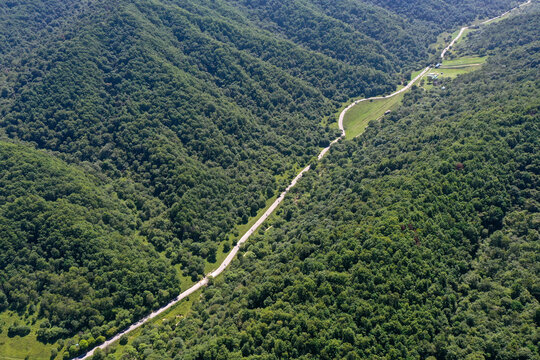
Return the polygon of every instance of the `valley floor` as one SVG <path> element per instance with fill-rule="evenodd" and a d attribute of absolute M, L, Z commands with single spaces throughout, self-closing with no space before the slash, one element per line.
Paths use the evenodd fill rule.
<path fill-rule="evenodd" d="M 420 82 L 425 89 L 434 86 L 425 80 L 426 76 L 435 70 L 434 66 L 430 66 L 416 73 L 408 84 L 390 95 L 355 100 L 340 113 L 338 120 L 338 125 L 343 134 L 333 141 L 327 148 L 323 149 L 319 155 L 318 160 L 322 159 L 334 144 L 344 138 L 351 139 L 363 133 L 370 121 L 376 120 L 399 105 L 405 93 Z M 148 322 L 157 320 L 164 316 L 169 319 L 172 314 L 169 310 L 184 299 L 193 294 L 198 294 L 198 291 L 208 284 L 211 278 L 217 277 L 229 266 L 239 250 L 241 245 L 246 242 L 273 213 L 284 199 L 287 194 L 310 168 L 308 164 L 294 179 L 287 188 L 266 210 L 244 234 L 233 249 L 217 269 L 211 272 L 203 279 L 181 294 L 171 303 L 146 317 L 126 330 L 118 334 L 102 345 L 77 358 L 81 360 L 90 358 L 96 349 L 104 349 L 116 343 L 123 337 Z M 466 57 L 444 61 L 445 56 L 452 47 L 463 35 L 467 28 L 463 28 L 441 54 L 442 64 L 437 68 L 437 72 L 442 72 L 441 77 L 451 78 L 475 70 L 485 62 L 486 57 Z M 186 310 L 190 307 L 182 307 Z M 489 23 L 492 19 L 485 22 Z M 177 314 L 174 316 L 183 316 Z"/>

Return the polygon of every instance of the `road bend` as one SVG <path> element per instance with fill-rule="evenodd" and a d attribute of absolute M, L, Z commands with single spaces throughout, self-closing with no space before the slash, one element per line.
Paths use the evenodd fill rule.
<path fill-rule="evenodd" d="M 159 309 L 142 318 L 114 336 L 79 357 L 74 358 L 74 360 L 83 360 L 91 358 L 97 349 L 105 349 L 117 341 L 123 336 L 137 329 L 146 323 L 162 314 L 190 295 L 194 293 L 208 284 L 210 279 L 218 276 L 228 267 L 236 256 L 241 247 L 250 237 L 273 213 L 282 202 L 289 191 L 293 188 L 306 172 L 310 171 L 310 164 L 300 171 L 298 175 L 294 178 L 288 186 L 255 223 L 239 240 L 219 267 L 211 272 L 202 279 L 180 294 L 166 305 Z M 403 88 L 387 96 L 380 96 L 356 100 L 346 107 L 339 115 L 338 124 L 341 135 L 330 143 L 329 146 L 323 149 L 318 156 L 319 161 L 327 154 L 331 147 L 345 137 L 344 119 L 346 114 L 351 108 L 364 101 L 387 99 L 398 95 L 408 90 L 432 68 L 428 66 L 417 76 L 413 79 Z M 463 34 L 468 27 L 462 27 L 459 33 L 443 51 L 440 58 L 443 59 L 447 52 Z M 528 1 L 501 15 L 485 21 L 480 24 L 487 24 L 495 20 L 503 17 L 513 11 L 531 3 L 532 0 Z"/>

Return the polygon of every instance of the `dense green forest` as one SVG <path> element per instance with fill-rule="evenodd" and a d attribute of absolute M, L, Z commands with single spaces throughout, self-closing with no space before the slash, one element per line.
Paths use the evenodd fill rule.
<path fill-rule="evenodd" d="M 44 317 L 49 320 L 39 326 L 38 339 L 49 342 L 84 329 L 93 328 L 94 342 L 101 336 L 113 334 L 130 323 L 134 317 L 141 316 L 180 291 L 176 272 L 169 261 L 161 256 L 135 232 L 139 222 L 133 202 L 120 200 L 112 188 L 96 178 L 51 156 L 23 146 L 0 142 L 0 269 L 0 310 L 13 309 L 29 317 Z M 29 328 L 23 324 L 0 330 L 21 334 L 29 332 Z"/>
<path fill-rule="evenodd" d="M 405 96 L 403 106 L 379 122 L 372 122 L 364 134 L 352 142 L 342 142 L 294 188 L 278 213 L 242 250 L 230 269 L 209 287 L 187 317 L 176 322 L 150 325 L 126 348 L 122 359 L 291 359 L 539 359 L 538 327 L 540 323 L 539 222 L 540 85 L 539 81 L 540 47 L 538 28 L 540 13 L 536 12 L 491 25 L 472 39 L 470 51 L 493 53 L 482 70 L 461 76 L 427 92 L 417 87 Z"/>
<path fill-rule="evenodd" d="M 328 123 L 342 103 L 353 97 L 390 93 L 417 65 L 428 60 L 428 46 L 443 29 L 509 8 L 516 2 L 496 0 L 487 5 L 480 1 L 424 1 L 422 6 L 439 9 L 444 16 L 419 16 L 420 7 L 405 7 L 367 1 L 342 1 L 136 0 L 93 0 L 79 1 L 39 0 L 8 0 L 0 3 L 0 136 L 2 143 L 0 222 L 0 309 L 46 320 L 38 334 L 42 342 L 80 334 L 88 344 L 108 336 L 159 305 L 163 305 L 179 292 L 181 274 L 195 280 L 203 276 L 205 262 L 215 262 L 218 251 L 230 247 L 231 231 L 265 206 L 266 200 L 280 192 L 300 166 L 304 166 L 339 133 Z M 9 334 L 16 336 L 27 334 L 26 325 L 16 325 Z"/>
<path fill-rule="evenodd" d="M 417 0 L 413 1 L 395 0 L 367 0 L 367 2 L 383 7 L 404 16 L 408 19 L 412 19 L 431 22 L 440 27 L 440 32 L 448 30 L 448 24 L 464 24 L 471 20 L 471 17 L 484 18 L 492 17 L 494 9 L 497 15 L 504 13 L 508 8 L 508 6 L 515 7 L 523 1 L 489 1 L 489 4 L 479 2 L 472 0 L 442 1 L 436 2 L 432 0 Z"/>
<path fill-rule="evenodd" d="M 409 70 L 417 69 L 418 61 L 426 61 L 428 45 L 436 40 L 438 34 L 459 25 L 468 23 L 477 18 L 484 18 L 504 12 L 508 8 L 517 5 L 519 1 L 491 1 L 487 4 L 479 1 L 435 1 L 431 0 L 415 1 L 399 1 L 369 0 L 365 1 L 343 0 L 321 0 L 263 1 L 231 0 L 262 28 L 271 30 L 290 38 L 308 48 L 354 64 L 369 63 L 379 69 L 390 70 L 392 65 L 397 64 Z M 391 59 L 385 63 L 384 58 Z"/>

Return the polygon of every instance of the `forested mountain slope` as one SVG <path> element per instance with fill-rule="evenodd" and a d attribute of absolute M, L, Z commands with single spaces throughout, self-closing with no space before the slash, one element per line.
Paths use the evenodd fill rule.
<path fill-rule="evenodd" d="M 419 88 L 406 95 L 403 106 L 380 122 L 373 122 L 359 139 L 342 143 L 297 185 L 275 218 L 249 243 L 229 270 L 204 292 L 203 299 L 184 320 L 147 327 L 126 351 L 126 358 L 236 359 L 317 358 L 324 359 L 403 358 L 472 359 L 535 359 L 539 356 L 537 327 L 540 323 L 538 255 L 540 249 L 538 188 L 539 174 L 540 104 L 538 23 L 540 16 L 538 12 L 491 25 L 484 33 L 484 45 L 496 53 L 481 70 L 462 76 L 428 92 Z M 507 39 L 507 43 L 498 43 L 500 37 Z"/>
<path fill-rule="evenodd" d="M 500 14 L 506 11 L 508 5 L 516 6 L 521 2 L 517 1 L 510 2 L 500 1 L 490 1 L 489 4 L 472 0 L 443 1 L 423 0 L 409 1 L 401 0 L 367 0 L 367 2 L 377 5 L 392 11 L 398 14 L 406 16 L 407 19 L 413 19 L 431 22 L 438 26 L 443 26 L 442 31 L 448 29 L 443 27 L 452 24 L 462 24 L 470 21 L 471 17 L 487 18 L 491 16 L 492 12 L 494 11 Z"/>
<path fill-rule="evenodd" d="M 141 316 L 180 290 L 175 269 L 135 232 L 139 221 L 132 202 L 120 200 L 111 188 L 94 177 L 86 175 L 82 170 L 68 165 L 52 156 L 21 146 L 0 141 L 0 268 L 0 310 L 12 309 L 33 318 L 37 315 L 48 319 L 37 333 L 41 341 L 50 341 L 97 325 L 126 326 L 131 318 Z M 14 335 L 25 335 L 30 328 L 21 322 L 18 327 L 1 325 L 1 331 L 10 332 Z M 96 337 L 104 335 L 108 327 L 103 327 L 97 332 Z"/>
<path fill-rule="evenodd" d="M 171 265 L 182 269 L 182 274 L 195 279 L 203 274 L 205 261 L 215 262 L 216 252 L 228 244 L 232 227 L 249 219 L 284 185 L 300 165 L 304 165 L 337 135 L 325 121 L 346 99 L 389 92 L 407 76 L 403 74 L 428 57 L 425 50 L 443 24 L 448 26 L 486 14 L 494 15 L 505 3 L 509 9 L 514 2 L 498 0 L 480 8 L 478 0 L 464 13 L 450 1 L 440 2 L 440 6 L 456 16 L 451 20 L 408 19 L 400 11 L 362 2 L 282 1 L 263 2 L 167 0 L 139 0 L 37 1 L 13 0 L 0 3 L 0 137 L 42 150 L 54 161 L 78 169 L 107 192 L 99 196 L 115 200 L 100 203 L 97 212 L 119 211 L 130 220 L 123 224 L 110 225 L 77 210 L 71 220 L 93 229 L 97 245 L 86 248 L 88 258 L 101 257 L 110 242 L 112 256 L 120 256 L 122 246 L 129 246 L 136 252 L 142 244 L 149 255 L 134 256 L 143 269 L 161 268 L 138 287 L 114 286 L 106 292 L 97 291 L 100 283 L 89 275 L 80 282 L 90 295 L 61 293 L 67 310 L 53 318 L 52 312 L 38 312 L 60 336 L 81 332 L 86 337 L 99 338 L 140 317 L 143 312 L 174 297 L 178 286 L 171 277 Z M 0 283 L 7 307 L 23 314 L 32 305 L 46 310 L 45 295 L 55 297 L 56 291 L 48 281 L 36 283 L 35 274 L 41 270 L 42 261 L 23 262 L 30 247 L 27 231 L 15 231 L 23 220 L 10 213 L 11 236 L 0 235 L 0 244 L 11 251 L 0 269 L 3 279 L 18 278 L 16 288 L 4 282 Z M 81 315 L 81 309 L 96 309 L 89 299 L 108 299 L 111 295 L 115 311 L 89 321 L 95 310 Z M 47 249 L 35 251 L 46 264 L 44 273 L 54 279 L 70 269 L 53 266 L 57 258 Z M 69 201 L 58 204 L 40 192 L 35 194 L 48 204 L 33 210 L 37 222 L 43 214 L 70 209 Z M 114 271 L 106 276 L 109 283 L 123 284 L 126 274 Z M 8 179 L 18 170 L 14 161 L 7 161 L 2 171 Z M 84 257 L 68 261 L 76 271 L 89 267 Z M 153 295 L 132 302 L 128 295 L 149 290 Z M 2 206 L 11 207 L 17 198 L 8 194 Z M 63 244 L 67 235 L 61 230 L 56 241 Z M 19 294 L 40 294 L 21 301 Z M 54 191 L 51 179 L 47 193 Z M 109 271 L 98 266 L 96 273 Z M 68 323 L 79 316 L 85 320 Z"/>
<path fill-rule="evenodd" d="M 396 70 L 395 65 L 404 66 L 408 69 L 416 69 L 411 64 L 426 59 L 428 45 L 436 40 L 438 34 L 460 24 L 468 23 L 476 18 L 489 17 L 516 5 L 519 1 L 491 1 L 487 4 L 479 1 L 391 1 L 371 0 L 365 1 L 343 0 L 332 1 L 328 0 L 256 1 L 240 0 L 228 0 L 247 14 L 258 26 L 288 38 L 310 49 L 319 51 L 329 56 L 354 64 L 370 63 L 379 69 Z"/>
<path fill-rule="evenodd" d="M 70 21 L 79 14 L 88 10 L 88 6 L 92 1 L 82 1 L 68 0 L 60 2 L 56 0 L 43 0 L 39 1 L 25 0 L 10 0 L 0 3 L 0 49 L 3 61 L 9 56 L 11 61 L 17 61 L 16 55 L 22 55 L 16 51 L 19 50 L 28 49 L 29 45 L 35 45 L 39 37 L 43 38 Z"/>

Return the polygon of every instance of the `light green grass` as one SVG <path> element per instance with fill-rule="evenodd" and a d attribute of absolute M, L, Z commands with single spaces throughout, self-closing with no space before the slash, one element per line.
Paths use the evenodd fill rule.
<path fill-rule="evenodd" d="M 58 344 L 44 344 L 38 341 L 36 333 L 37 329 L 39 329 L 39 324 L 44 320 L 38 321 L 32 325 L 31 323 L 35 315 L 27 319 L 20 316 L 16 313 L 11 311 L 6 311 L 0 314 L 0 326 L 3 330 L 0 334 L 0 360 L 7 360 L 24 359 L 27 357 L 30 359 L 50 359 L 51 350 L 58 347 Z M 24 324 L 30 326 L 31 330 L 30 334 L 24 337 L 17 336 L 13 337 L 8 337 L 8 328 L 17 321 L 20 325 Z"/>
<path fill-rule="evenodd" d="M 432 84 L 428 82 L 427 78 L 427 74 L 433 73 L 438 75 L 439 80 L 449 79 L 453 79 L 459 75 L 465 74 L 480 69 L 482 65 L 487 61 L 487 57 L 468 56 L 450 60 L 446 60 L 443 62 L 441 67 L 437 69 L 435 68 L 428 72 L 423 78 L 423 88 L 427 90 L 434 88 Z"/>
<path fill-rule="evenodd" d="M 465 39 L 466 39 L 467 35 L 472 32 L 476 30 L 469 28 L 467 29 L 466 29 L 462 35 L 454 44 L 452 48 L 453 49 Z M 461 30 L 461 28 L 451 35 L 453 40 L 457 35 L 458 35 Z"/>
<path fill-rule="evenodd" d="M 419 75 L 421 74 L 419 73 L 423 73 L 421 72 L 425 70 L 423 69 L 421 69 L 412 73 L 410 78 L 409 81 L 411 81 Z"/>
<path fill-rule="evenodd" d="M 207 260 L 205 260 L 205 264 L 204 269 L 205 274 L 210 272 L 216 269 L 226 257 L 228 253 L 223 252 L 224 246 L 224 241 L 223 243 L 219 244 L 218 249 L 216 253 L 216 261 L 214 262 L 210 262 Z"/>
<path fill-rule="evenodd" d="M 503 20 L 504 20 L 509 17 L 510 14 L 508 14 L 503 17 L 498 18 L 490 21 L 483 25 L 488 25 L 497 23 Z"/>
<path fill-rule="evenodd" d="M 476 70 L 480 68 L 482 66 L 480 65 L 478 66 L 469 66 L 457 68 L 443 68 L 437 69 L 436 73 L 439 75 L 439 78 L 454 78 L 458 76 L 459 75 L 468 73 Z"/>
<path fill-rule="evenodd" d="M 25 337 L 17 337 L 9 338 L 7 334 L 8 327 L 14 322 L 25 323 L 25 321 L 16 314 L 11 312 L 0 313 L 0 325 L 3 330 L 0 334 L 0 360 L 24 359 L 27 355 L 31 359 L 49 359 L 52 348 L 58 348 L 58 344 L 44 344 L 36 340 L 36 332 L 42 320 L 31 326 L 31 333 Z M 351 139 L 363 133 L 370 121 L 379 119 L 388 110 L 392 110 L 398 107 L 403 99 L 404 93 L 390 98 L 363 102 L 355 106 L 347 112 L 344 121 L 346 132 L 346 139 Z M 445 60 L 442 68 L 431 71 L 439 74 L 441 78 L 452 78 L 476 70 L 480 66 L 467 66 L 473 64 L 483 64 L 488 57 L 464 57 L 451 60 Z M 166 313 L 153 320 L 148 324 L 155 324 L 166 320 L 172 321 L 188 314 L 195 299 L 199 298 L 201 291 L 198 291 L 185 300 L 173 307 Z M 228 241 L 236 241 L 255 223 L 276 199 L 277 195 L 266 201 L 266 206 L 258 212 L 256 216 L 251 218 L 248 223 L 236 226 L 234 231 L 230 235 Z M 216 263 L 205 262 L 205 273 L 209 273 L 220 265 L 227 255 L 223 250 L 223 243 L 221 243 L 216 254 Z M 190 287 L 193 283 L 189 277 L 182 275 L 181 268 L 177 267 L 182 289 L 184 290 Z M 442 50 L 446 45 L 444 39 L 449 33 L 440 34 L 438 41 L 433 46 Z M 141 334 L 142 327 L 128 335 L 128 344 L 132 343 L 133 339 Z M 123 352 L 125 347 L 115 343 L 113 349 L 119 357 Z M 411 74 L 411 81 L 423 70 L 419 70 Z M 468 29 L 457 43 L 461 42 L 472 29 Z M 337 129 L 337 122 L 332 122 L 329 127 Z M 462 66 L 466 67 L 460 68 L 444 68 L 444 66 Z M 453 39 L 459 33 L 459 29 L 451 35 Z M 426 82 L 425 88 L 433 87 Z M 348 105 L 346 103 L 337 115 Z M 398 90 L 405 86 L 399 85 Z M 56 358 L 61 358 L 62 352 Z M 281 178 L 288 177 L 284 174 Z"/>
<path fill-rule="evenodd" d="M 429 46 L 430 49 L 433 49 L 434 53 L 438 55 L 435 56 L 438 56 L 441 52 L 448 44 L 451 40 L 453 35 L 448 33 L 449 32 L 444 32 L 440 34 L 439 34 L 437 38 L 437 41 Z"/>
<path fill-rule="evenodd" d="M 142 334 L 144 327 L 160 324 L 165 321 L 182 321 L 183 318 L 188 315 L 195 300 L 199 298 L 202 292 L 201 289 L 176 305 L 163 314 L 153 319 L 146 324 L 127 335 L 128 341 L 126 345 L 120 345 L 118 342 L 113 344 L 107 351 L 113 353 L 118 360 L 124 354 L 126 346 L 132 344 L 134 339 Z M 229 240 L 235 242 L 249 230 L 271 205 L 277 198 L 277 194 L 271 198 L 267 200 L 264 208 L 259 210 L 256 216 L 250 218 L 246 224 L 237 225 L 233 231 L 229 236 Z M 205 262 L 205 273 L 209 273 L 217 268 L 227 256 L 229 252 L 223 252 L 223 244 L 220 244 L 218 252 L 216 256 L 217 261 L 214 263 Z M 189 277 L 182 277 L 182 290 L 189 288 L 193 283 Z"/>
<path fill-rule="evenodd" d="M 465 65 L 478 64 L 482 64 L 486 62 L 487 58 L 487 56 L 482 57 L 472 56 L 468 56 L 459 58 L 455 59 L 449 60 L 444 60 L 442 64 L 444 66 L 458 66 Z"/>
<path fill-rule="evenodd" d="M 382 116 L 387 112 L 385 111 L 395 109 L 401 102 L 405 93 L 402 93 L 393 97 L 385 99 L 362 102 L 356 105 L 347 112 L 344 119 L 344 125 L 346 133 L 346 139 L 351 139 L 358 136 L 363 133 L 371 120 L 376 120 Z M 348 103 L 344 104 L 340 110 L 336 114 L 335 128 L 337 128 L 337 119 L 339 118 L 339 114 L 354 100 L 350 100 Z M 418 76 L 423 70 L 424 69 L 412 72 L 410 77 L 409 82 Z M 399 85 L 396 90 L 397 91 L 402 89 L 407 85 Z"/>
<path fill-rule="evenodd" d="M 180 280 L 180 287 L 182 291 L 188 288 L 194 284 L 194 283 L 191 279 L 191 277 L 183 274 L 182 270 L 182 266 L 181 264 L 177 264 L 174 266 L 177 271 L 179 280 Z"/>
<path fill-rule="evenodd" d="M 506 19 L 511 15 L 514 13 L 512 12 L 510 13 L 505 15 L 505 16 L 495 19 L 492 20 L 482 25 L 484 26 L 494 24 Z M 475 25 L 479 25 L 479 24 L 488 19 L 483 19 L 485 20 L 482 20 L 475 22 Z"/>
<path fill-rule="evenodd" d="M 346 133 L 346 139 L 351 139 L 356 137 L 364 132 L 370 121 L 379 119 L 388 110 L 392 110 L 399 106 L 404 95 L 404 93 L 389 98 L 377 100 L 361 102 L 350 109 L 346 114 L 344 120 L 344 125 Z"/>
<path fill-rule="evenodd" d="M 348 111 L 345 117 L 344 122 L 346 133 L 346 139 L 351 139 L 359 135 L 364 132 L 370 121 L 379 119 L 388 110 L 392 110 L 398 107 L 405 93 L 403 93 L 391 98 L 362 102 L 356 105 Z M 459 75 L 471 72 L 480 68 L 483 63 L 487 60 L 487 57 L 482 57 L 469 56 L 451 60 L 445 60 L 442 64 L 441 68 L 431 70 L 427 73 L 434 73 L 438 74 L 440 79 L 447 78 L 454 78 Z M 434 86 L 428 83 L 425 75 L 423 79 L 425 89 L 429 89 Z M 411 74 L 411 81 L 424 70 L 419 70 Z M 459 29 L 452 36 L 453 39 L 459 33 Z M 398 90 L 402 89 L 405 86 L 399 86 Z"/>
<path fill-rule="evenodd" d="M 446 79 L 452 79 L 460 75 L 468 73 L 476 70 L 480 68 L 480 66 L 469 66 L 462 68 L 444 69 L 446 68 L 435 69 L 438 70 L 429 73 L 437 73 L 439 81 Z M 424 83 L 423 88 L 427 90 L 431 89 L 435 86 L 430 82 L 429 83 L 427 77 L 424 77 Z M 440 84 L 436 86 L 444 86 Z"/>
<path fill-rule="evenodd" d="M 232 240 L 231 248 L 255 223 L 266 211 L 277 198 L 277 195 L 274 196 L 266 200 L 265 207 L 261 209 L 257 212 L 256 216 L 250 218 L 246 224 L 237 225 L 229 235 L 227 242 L 231 243 Z M 216 261 L 211 263 L 206 260 L 204 270 L 206 274 L 209 273 L 218 268 L 227 256 L 229 252 L 223 252 L 225 241 L 218 246 L 218 250 L 216 256 Z"/>

